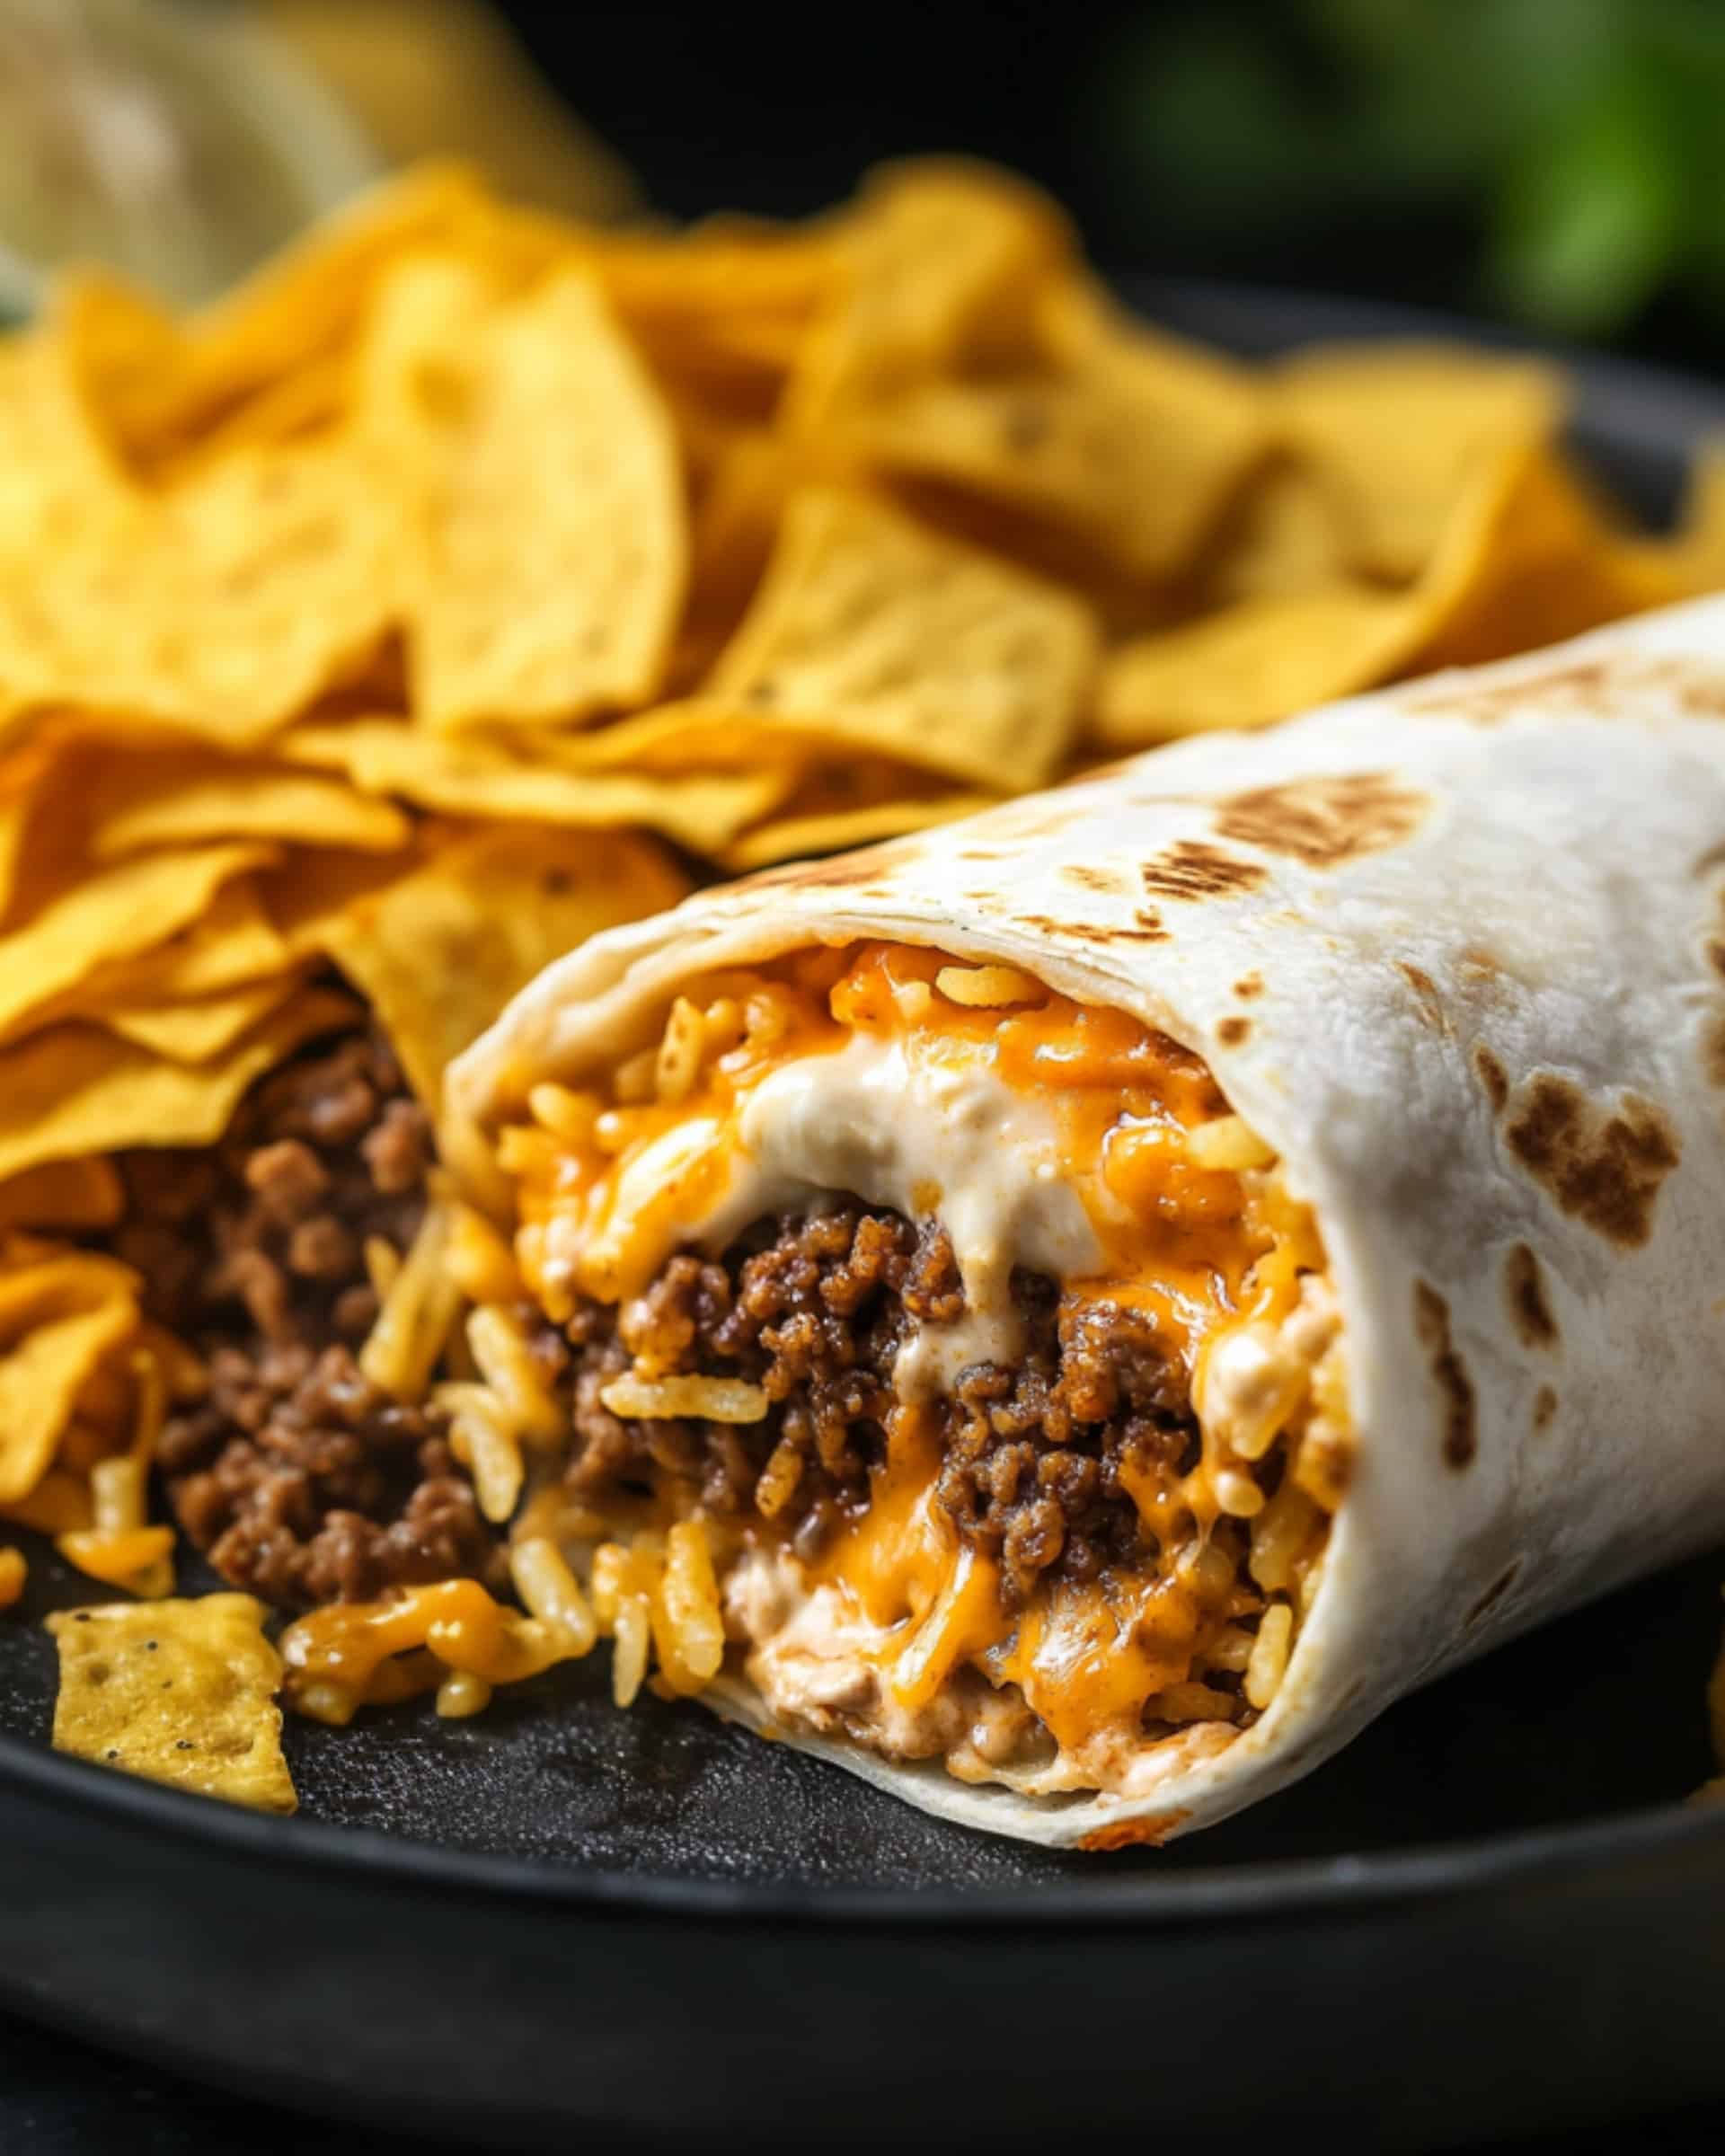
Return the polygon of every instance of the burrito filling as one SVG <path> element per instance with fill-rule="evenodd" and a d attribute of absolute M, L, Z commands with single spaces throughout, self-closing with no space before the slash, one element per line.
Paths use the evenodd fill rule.
<path fill-rule="evenodd" d="M 1070 1001 L 1013 968 L 871 943 L 705 979 L 675 1000 L 661 1031 L 588 1087 L 540 1084 L 497 1147 L 516 1200 L 519 1300 L 478 1314 L 519 1345 L 515 1415 L 538 1424 L 534 1488 L 517 1536 L 553 1537 L 590 1570 L 595 1609 L 638 1683 L 651 1636 L 664 1689 L 694 1691 L 725 1665 L 752 1683 L 776 1721 L 1029 1791 L 1138 1789 L 1249 1725 L 1273 1698 L 1312 1595 L 1349 1457 L 1338 1321 L 1314 1223 L 1196 1056 L 1125 1014 Z"/>

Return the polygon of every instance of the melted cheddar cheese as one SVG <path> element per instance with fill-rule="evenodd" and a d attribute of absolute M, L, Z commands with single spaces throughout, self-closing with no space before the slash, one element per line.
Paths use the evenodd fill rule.
<path fill-rule="evenodd" d="M 765 1516 L 723 1529 L 720 1575 L 763 1564 L 795 1579 L 796 1637 L 820 1671 L 848 1655 L 863 1671 L 828 1723 L 886 1748 L 914 1753 L 960 1689 L 1021 1698 L 1059 1763 L 1050 1786 L 1097 1786 L 1122 1746 L 1197 1719 L 1239 1719 L 1259 1615 L 1276 1596 L 1297 1601 L 1315 1576 L 1340 1443 L 1330 1416 L 1324 1483 L 1302 1471 L 1301 1435 L 1319 1392 L 1298 1357 L 1324 1351 L 1335 1325 L 1305 1309 L 1323 1260 L 1313 1224 L 1269 1167 L 1227 1168 L 1193 1137 L 1231 1114 L 1204 1064 L 1164 1036 L 1119 1012 L 1076 1003 L 1006 968 L 964 968 L 939 951 L 865 943 L 696 982 L 673 1005 L 658 1044 L 645 1043 L 595 1089 L 535 1088 L 531 1119 L 501 1133 L 498 1160 L 516 1188 L 520 1277 L 553 1321 L 568 1318 L 579 1296 L 616 1303 L 639 1293 L 679 1248 L 718 1253 L 757 1217 L 851 1197 L 942 1226 L 962 1277 L 966 1312 L 948 1328 L 924 1319 L 894 1364 L 895 1407 L 865 1506 L 840 1522 L 813 1559 L 792 1564 L 784 1534 Z M 1203 1404 L 1207 1363 L 1221 1341 L 1243 1343 L 1209 1388 L 1246 1430 L 1259 1394 L 1270 1399 L 1278 1429 L 1241 1436 L 1238 1456 L 1207 1427 L 1192 1458 L 1150 1446 L 1120 1460 L 1118 1476 L 1154 1558 L 1081 1580 L 1049 1572 L 1016 1604 L 993 1557 L 961 1533 L 938 1497 L 947 1390 L 957 1367 L 1012 1357 L 1018 1318 L 1012 1275 L 1021 1264 L 1056 1277 L 1064 1327 L 1128 1308 L 1158 1358 Z M 545 1649 L 500 1630 L 491 1657 L 471 1644 L 488 1627 L 463 1604 L 460 1667 L 498 1681 Z M 656 1537 L 693 1507 L 692 1485 L 664 1476 L 648 1504 L 620 1502 L 615 1525 Z M 730 1618 L 771 1703 L 783 1611 L 772 1615 Z M 994 1771 L 951 1745 L 937 1732 L 924 1748 L 947 1750 L 954 1772 Z M 379 1615 L 365 1646 L 408 1635 Z M 659 1374 L 637 1363 L 644 1399 Z M 1307 1342 L 1278 1364 L 1282 1336 Z"/>

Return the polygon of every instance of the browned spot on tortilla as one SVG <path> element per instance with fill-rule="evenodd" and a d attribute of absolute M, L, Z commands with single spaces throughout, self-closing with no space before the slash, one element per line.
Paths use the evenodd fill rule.
<path fill-rule="evenodd" d="M 1062 919 L 1039 914 L 1016 915 L 1019 925 L 1044 933 L 1101 945 L 1119 941 L 1161 942 L 1171 939 L 1154 915 L 1139 914 L 1137 920 L 1145 925 L 1136 927 Z"/>
<path fill-rule="evenodd" d="M 960 850 L 958 858 L 971 861 L 994 861 L 1007 858 L 1005 853 L 998 849 L 974 847 Z"/>
<path fill-rule="evenodd" d="M 1405 702 L 1402 708 L 1411 713 L 1440 715 L 1483 725 L 1496 724 L 1555 691 L 1566 700 L 1577 700 L 1614 685 L 1623 685 L 1621 665 L 1616 671 L 1621 679 L 1614 685 L 1612 667 L 1606 661 L 1579 662 L 1533 679 L 1499 684 L 1440 688 Z"/>
<path fill-rule="evenodd" d="M 1398 962 L 1398 968 L 1413 990 L 1422 1017 L 1429 1024 L 1442 1029 L 1445 1023 L 1443 1006 L 1437 986 L 1429 976 L 1420 968 L 1404 962 Z"/>
<path fill-rule="evenodd" d="M 1476 1600 L 1467 1613 L 1465 1623 L 1470 1627 L 1481 1621 L 1512 1587 L 1521 1571 L 1521 1560 L 1517 1557 Z"/>
<path fill-rule="evenodd" d="M 1234 994 L 1243 1000 L 1249 1000 L 1262 994 L 1265 984 L 1260 974 L 1253 972 L 1246 975 L 1234 984 Z"/>
<path fill-rule="evenodd" d="M 1267 879 L 1266 871 L 1257 864 L 1240 861 L 1200 841 L 1178 841 L 1143 867 L 1142 877 L 1146 889 L 1153 895 L 1185 901 L 1243 893 L 1256 888 Z"/>
<path fill-rule="evenodd" d="M 1189 1807 L 1097 1827 L 1084 1836 L 1077 1846 L 1089 1852 L 1101 1853 L 1137 1845 L 1161 1846 L 1173 1835 L 1191 1815 Z"/>
<path fill-rule="evenodd" d="M 1494 1114 L 1501 1114 L 1508 1099 L 1510 1088 L 1508 1074 L 1500 1060 L 1488 1044 L 1481 1040 L 1474 1045 L 1473 1058 L 1475 1073 L 1491 1102 Z"/>
<path fill-rule="evenodd" d="M 1562 1209 L 1612 1242 L 1632 1248 L 1645 1244 L 1650 1235 L 1655 1202 L 1665 1177 L 1677 1165 L 1680 1148 L 1668 1118 L 1653 1101 L 1626 1091 L 1614 1113 L 1597 1107 L 1569 1079 L 1554 1073 L 1541 1073 L 1527 1082 L 1520 1102 L 1505 1127 L 1505 1140 L 1513 1154 Z"/>
<path fill-rule="evenodd" d="M 1113 894 L 1126 888 L 1119 876 L 1113 870 L 1081 864 L 1072 864 L 1062 868 L 1060 873 L 1063 879 L 1079 888 L 1103 894 Z"/>
<path fill-rule="evenodd" d="M 1313 867 L 1326 868 L 1404 843 L 1420 826 L 1429 806 L 1428 798 L 1379 772 L 1305 779 L 1252 790 L 1219 802 L 1215 826 L 1220 835 L 1265 851 L 1287 855 Z"/>
<path fill-rule="evenodd" d="M 1505 1260 L 1504 1282 L 1511 1319 L 1523 1343 L 1530 1348 L 1549 1348 L 1559 1343 L 1559 1328 L 1547 1299 L 1543 1272 L 1536 1255 L 1526 1243 L 1518 1242 L 1512 1247 Z"/>
<path fill-rule="evenodd" d="M 762 870 L 731 887 L 735 889 L 783 887 L 852 888 L 861 895 L 887 897 L 890 891 L 875 881 L 886 870 L 918 856 L 917 844 L 892 841 L 826 860 L 794 862 Z"/>
<path fill-rule="evenodd" d="M 1252 1022 L 1246 1018 L 1235 1015 L 1225 1018 L 1218 1023 L 1216 1030 L 1218 1041 L 1225 1047 L 1238 1046 L 1250 1037 Z"/>
<path fill-rule="evenodd" d="M 1459 969 L 1475 980 L 1497 980 L 1504 976 L 1506 969 L 1501 960 L 1483 945 L 1471 944 L 1463 948 L 1456 958 Z"/>
<path fill-rule="evenodd" d="M 992 828 L 1021 840 L 1053 836 L 1066 830 L 1077 817 L 1081 811 L 1066 808 L 1037 809 L 1027 808 L 996 813 L 992 820 Z"/>
<path fill-rule="evenodd" d="M 1432 1374 L 1446 1400 L 1443 1456 L 1449 1467 L 1460 1471 L 1469 1467 L 1477 1452 L 1474 1385 L 1451 1338 L 1448 1306 L 1445 1298 L 1426 1282 L 1416 1278 L 1413 1293 L 1413 1312 L 1417 1335 L 1427 1352 Z"/>
<path fill-rule="evenodd" d="M 1725 1013 L 1716 1012 L 1703 1025 L 1699 1046 L 1703 1074 L 1710 1083 L 1716 1087 L 1725 1088 Z"/>
<path fill-rule="evenodd" d="M 1548 1426 L 1555 1415 L 1558 1405 L 1558 1397 L 1553 1388 L 1549 1385 L 1543 1385 L 1536 1393 L 1533 1411 L 1533 1426 L 1535 1430 L 1542 1430 Z"/>
<path fill-rule="evenodd" d="M 1708 965 L 1717 974 L 1725 978 L 1725 939 L 1710 938 L 1704 946 L 1704 953 Z"/>

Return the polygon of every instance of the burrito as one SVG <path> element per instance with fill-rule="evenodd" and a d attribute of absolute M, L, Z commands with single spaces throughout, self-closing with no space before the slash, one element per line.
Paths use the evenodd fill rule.
<path fill-rule="evenodd" d="M 615 1649 L 763 1732 L 826 1755 L 934 1814 L 1048 1844 L 1155 1843 L 1224 1817 L 1313 1769 L 1399 1695 L 1501 1639 L 1725 1533 L 1725 598 L 1647 617 L 1532 657 L 1362 696 L 1260 736 L 1206 736 L 933 833 L 758 876 L 597 938 L 531 985 L 451 1073 L 451 1155 L 512 1239 L 516 1282 L 499 1309 L 556 1406 L 535 1442 L 537 1531 L 557 1506 L 602 1605 L 627 1605 L 632 1566 L 653 1565 L 665 1590 Z"/>

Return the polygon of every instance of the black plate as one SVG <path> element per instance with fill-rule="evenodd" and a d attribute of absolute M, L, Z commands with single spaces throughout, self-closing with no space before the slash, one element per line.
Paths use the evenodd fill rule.
<path fill-rule="evenodd" d="M 0 1625 L 0 1998 L 29 2013 L 165 2064 L 284 2100 L 435 2131 L 559 2143 L 595 2129 L 670 2139 L 918 2141 L 953 2134 L 1004 2143 L 1115 2128 L 1217 2143 L 1299 2125 L 1350 2128 L 1376 2145 L 1420 2146 L 1725 2095 L 1725 1815 L 1681 1802 L 1710 1771 L 1703 1692 L 1720 1628 L 1720 1565 L 1707 1561 L 1619 1595 L 1406 1702 L 1305 1785 L 1190 1843 L 1100 1860 L 1040 1853 L 930 1821 L 843 1774 L 723 1727 L 693 1706 L 610 1709 L 601 1657 L 503 1699 L 479 1724 L 442 1724 L 419 1706 L 334 1733 L 296 1723 L 288 1736 L 303 1815 L 276 1823 L 125 1780 L 48 1753 L 53 1655 L 34 1624 Z M 1579 443 L 1623 495 L 1651 517 L 1669 512 L 1689 447 L 1725 414 L 1715 392 L 1628 366 L 1582 360 Z M 1253 353 L 1317 337 L 1445 328 L 1393 311 L 1186 286 L 1137 294 L 1163 321 Z M 32 1613 L 89 1593 L 45 1558 L 32 1566 Z"/>

